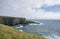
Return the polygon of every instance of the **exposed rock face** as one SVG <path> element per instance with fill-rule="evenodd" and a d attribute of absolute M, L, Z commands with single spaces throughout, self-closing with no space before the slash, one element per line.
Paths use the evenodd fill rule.
<path fill-rule="evenodd" d="M 4 16 L 0 16 L 0 23 L 11 26 L 19 24 L 22 24 L 26 22 L 26 19 L 25 18 L 21 18 L 11 17 Z"/>
<path fill-rule="evenodd" d="M 12 26 L 20 24 L 25 25 L 32 23 L 34 23 L 39 24 L 37 22 L 29 21 L 24 18 L 13 17 L 1 16 L 0 17 L 0 24 L 3 24 L 7 25 Z"/>

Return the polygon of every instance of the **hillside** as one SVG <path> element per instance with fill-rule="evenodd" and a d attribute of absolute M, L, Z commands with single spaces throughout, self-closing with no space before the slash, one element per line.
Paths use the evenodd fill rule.
<path fill-rule="evenodd" d="M 17 29 L 14 29 L 11 27 L 1 24 L 0 25 L 0 39 L 46 39 L 41 36 L 37 36 L 37 35 L 30 34 L 16 30 Z"/>

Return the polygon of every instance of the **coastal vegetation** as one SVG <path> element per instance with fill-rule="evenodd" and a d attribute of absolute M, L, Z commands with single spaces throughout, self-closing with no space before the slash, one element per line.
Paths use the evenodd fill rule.
<path fill-rule="evenodd" d="M 44 37 L 32 34 L 27 33 L 22 31 L 17 30 L 9 26 L 2 24 L 0 24 L 0 39 L 46 39 Z"/>
<path fill-rule="evenodd" d="M 44 37 L 33 34 L 25 33 L 27 32 L 20 31 L 16 29 L 15 29 L 12 27 L 10 26 L 15 26 L 21 24 L 22 25 L 26 25 L 32 23 L 37 23 L 35 22 L 26 20 L 25 18 L 14 17 L 4 16 L 0 16 L 0 39 L 46 39 Z"/>

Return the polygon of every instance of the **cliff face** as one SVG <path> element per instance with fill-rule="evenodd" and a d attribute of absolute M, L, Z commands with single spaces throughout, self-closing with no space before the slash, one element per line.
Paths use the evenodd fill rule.
<path fill-rule="evenodd" d="M 25 23 L 26 19 L 25 18 L 21 18 L 11 17 L 4 16 L 0 16 L 0 23 L 3 24 L 11 26 L 19 24 L 21 24 Z"/>

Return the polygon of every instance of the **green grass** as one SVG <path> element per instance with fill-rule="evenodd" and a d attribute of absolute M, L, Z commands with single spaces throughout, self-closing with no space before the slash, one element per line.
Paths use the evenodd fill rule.
<path fill-rule="evenodd" d="M 25 32 L 17 31 L 19 30 L 14 29 L 11 27 L 1 24 L 0 25 L 0 39 L 46 39 L 44 37 L 35 35 L 34 34 L 30 34 Z"/>

